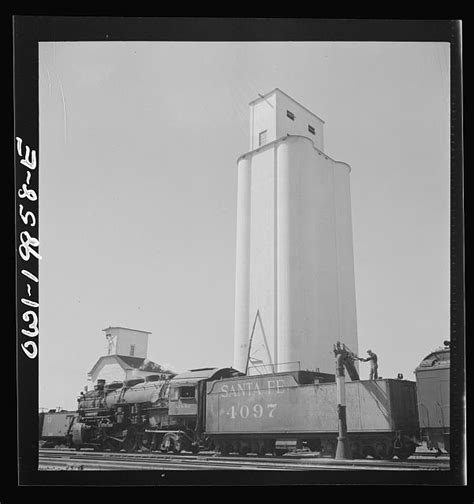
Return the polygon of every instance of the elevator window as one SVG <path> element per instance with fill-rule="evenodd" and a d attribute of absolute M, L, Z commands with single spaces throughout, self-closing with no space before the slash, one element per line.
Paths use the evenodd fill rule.
<path fill-rule="evenodd" d="M 259 133 L 259 146 L 263 145 L 266 143 L 267 139 L 267 130 L 264 130 Z"/>
<path fill-rule="evenodd" d="M 308 130 L 311 134 L 315 135 L 315 128 L 313 126 L 309 125 L 308 126 Z"/>
<path fill-rule="evenodd" d="M 291 111 L 287 110 L 287 117 L 294 121 L 295 120 L 295 116 Z"/>

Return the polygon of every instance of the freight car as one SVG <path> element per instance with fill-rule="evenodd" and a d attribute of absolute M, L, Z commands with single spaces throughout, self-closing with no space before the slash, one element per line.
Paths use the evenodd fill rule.
<path fill-rule="evenodd" d="M 450 416 L 449 412 L 450 398 L 450 347 L 447 340 L 442 347 L 426 356 L 415 370 L 417 389 L 418 406 L 421 441 L 426 442 L 428 448 L 436 448 L 439 452 L 443 449 L 449 452 L 450 426 Z"/>
<path fill-rule="evenodd" d="M 71 446 L 71 441 L 70 430 L 75 420 L 78 415 L 77 412 L 61 410 L 51 410 L 47 412 L 39 412 L 39 438 L 43 443 L 42 447 L 53 447 L 57 445 L 64 445 Z"/>

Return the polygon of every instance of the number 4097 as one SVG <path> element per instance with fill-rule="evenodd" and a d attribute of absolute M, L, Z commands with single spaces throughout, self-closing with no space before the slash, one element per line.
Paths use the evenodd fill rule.
<path fill-rule="evenodd" d="M 267 404 L 265 408 L 262 404 L 256 404 L 251 407 L 245 405 L 237 406 L 233 405 L 230 409 L 228 413 L 231 419 L 240 418 L 246 419 L 250 417 L 257 418 L 262 418 L 264 415 L 269 418 L 273 418 L 273 413 L 277 406 L 276 404 Z"/>

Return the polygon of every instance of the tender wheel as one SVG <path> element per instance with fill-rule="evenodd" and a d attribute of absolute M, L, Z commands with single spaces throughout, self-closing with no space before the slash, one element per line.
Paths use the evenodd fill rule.
<path fill-rule="evenodd" d="M 354 459 L 358 459 L 362 458 L 362 451 L 361 446 L 359 442 L 356 441 L 351 443 L 350 450 L 351 458 Z"/>
<path fill-rule="evenodd" d="M 373 446 L 369 445 L 364 445 L 362 449 L 362 454 L 363 458 L 365 458 L 369 456 L 375 458 L 376 456 L 375 450 Z"/>
<path fill-rule="evenodd" d="M 230 447 L 229 443 L 225 442 L 223 444 L 222 442 L 220 449 L 221 455 L 226 456 L 228 456 L 230 453 Z"/>
<path fill-rule="evenodd" d="M 394 449 L 391 443 L 390 443 L 386 445 L 386 452 L 383 458 L 385 460 L 391 460 L 394 456 Z"/>
<path fill-rule="evenodd" d="M 335 457 L 336 451 L 336 443 L 331 441 L 324 441 L 322 444 L 322 455 L 325 456 L 331 457 Z"/>
<path fill-rule="evenodd" d="M 321 452 L 321 441 L 317 439 L 311 439 L 307 441 L 307 447 L 309 448 L 311 452 Z"/>
<path fill-rule="evenodd" d="M 247 445 L 245 444 L 240 444 L 238 451 L 238 452 L 241 456 L 245 456 L 247 455 L 249 450 Z"/>
<path fill-rule="evenodd" d="M 380 460 L 383 460 L 387 455 L 387 447 L 385 443 L 381 442 L 375 444 L 375 457 Z"/>
<path fill-rule="evenodd" d="M 409 458 L 415 451 L 416 450 L 416 446 L 415 444 L 407 443 L 402 446 L 394 451 L 394 455 L 395 455 L 401 460 L 405 460 Z"/>
<path fill-rule="evenodd" d="M 403 448 L 402 448 L 395 451 L 395 457 L 396 455 L 399 460 L 406 460 L 411 454 L 409 451 Z"/>

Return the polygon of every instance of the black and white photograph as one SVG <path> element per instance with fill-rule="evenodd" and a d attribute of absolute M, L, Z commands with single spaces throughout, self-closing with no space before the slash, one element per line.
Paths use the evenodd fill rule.
<path fill-rule="evenodd" d="M 465 369 L 461 21 L 370 20 L 364 32 L 364 21 L 267 18 L 154 18 L 14 16 L 14 117 L 18 426 L 18 485 L 150 485 L 373 484 L 467 485 Z"/>

